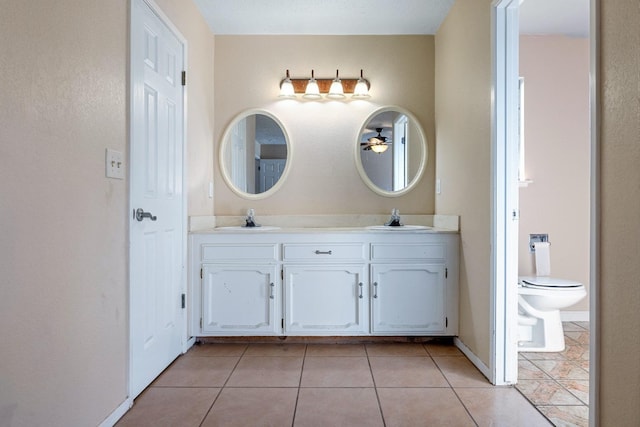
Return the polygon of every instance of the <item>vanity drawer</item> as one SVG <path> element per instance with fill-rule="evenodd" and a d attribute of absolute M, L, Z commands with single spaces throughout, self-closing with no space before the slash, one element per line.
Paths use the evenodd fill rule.
<path fill-rule="evenodd" d="M 417 243 L 397 244 L 373 243 L 371 246 L 371 257 L 372 261 L 407 260 L 444 260 L 446 255 L 446 245 L 439 243 Z"/>
<path fill-rule="evenodd" d="M 283 261 L 349 261 L 364 262 L 367 258 L 366 244 L 361 243 L 319 243 L 315 244 L 283 244 Z"/>
<path fill-rule="evenodd" d="M 205 244 L 201 245 L 201 261 L 206 262 L 232 261 L 243 262 L 253 262 L 257 261 L 268 262 L 275 262 L 278 258 L 278 244 L 229 244 L 228 243 L 219 245 Z"/>

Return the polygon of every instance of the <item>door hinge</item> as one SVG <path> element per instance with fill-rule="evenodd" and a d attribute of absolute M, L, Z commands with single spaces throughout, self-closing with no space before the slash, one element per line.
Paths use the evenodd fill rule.
<path fill-rule="evenodd" d="M 200 276 L 202 280 L 203 277 L 203 270 L 201 267 L 200 272 Z"/>
<path fill-rule="evenodd" d="M 284 280 L 284 273 L 282 268 L 281 271 L 281 280 Z"/>
<path fill-rule="evenodd" d="M 281 322 L 281 329 L 284 329 L 284 320 L 282 317 Z"/>
<path fill-rule="evenodd" d="M 184 309 L 185 309 L 186 305 L 186 295 L 187 294 L 183 293 L 181 295 L 181 308 Z"/>
<path fill-rule="evenodd" d="M 445 278 L 448 278 L 448 268 L 445 268 Z"/>
<path fill-rule="evenodd" d="M 182 73 L 182 86 L 186 86 L 186 71 L 183 70 Z"/>
<path fill-rule="evenodd" d="M 201 330 L 203 326 L 203 320 L 204 319 L 200 318 L 200 326 Z"/>
<path fill-rule="evenodd" d="M 448 327 L 448 317 L 445 317 L 445 327 Z"/>

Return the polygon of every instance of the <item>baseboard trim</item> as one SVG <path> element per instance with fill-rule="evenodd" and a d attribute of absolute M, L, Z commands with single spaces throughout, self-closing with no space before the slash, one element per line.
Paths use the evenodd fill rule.
<path fill-rule="evenodd" d="M 100 423 L 99 427 L 113 427 L 132 406 L 134 401 L 128 397 L 107 417 L 107 418 Z"/>
<path fill-rule="evenodd" d="M 471 362 L 491 383 L 492 376 L 490 370 L 462 341 L 458 337 L 454 337 L 454 343 Z"/>
<path fill-rule="evenodd" d="M 560 316 L 561 314 L 561 320 L 566 322 L 575 321 L 580 321 L 587 322 L 590 320 L 589 311 L 561 311 Z"/>
<path fill-rule="evenodd" d="M 190 337 L 183 345 L 183 354 L 187 352 L 195 343 L 196 342 L 196 338 L 194 337 Z"/>

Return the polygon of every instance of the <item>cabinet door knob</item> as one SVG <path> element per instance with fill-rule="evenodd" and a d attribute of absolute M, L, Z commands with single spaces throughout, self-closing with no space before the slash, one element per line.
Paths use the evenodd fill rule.
<path fill-rule="evenodd" d="M 322 255 L 320 254 L 326 255 L 330 255 L 332 254 L 332 250 L 327 251 L 323 251 L 317 250 L 316 249 L 315 254 Z"/>
<path fill-rule="evenodd" d="M 362 299 L 363 297 L 363 284 L 361 281 L 359 284 L 359 298 Z"/>
<path fill-rule="evenodd" d="M 374 293 L 373 298 L 378 298 L 377 291 L 378 283 L 376 282 L 373 283 L 374 289 Z"/>
<path fill-rule="evenodd" d="M 269 297 L 270 299 L 274 299 L 274 294 L 273 296 L 274 288 L 275 286 L 273 282 L 271 282 L 270 285 L 270 293 Z"/>

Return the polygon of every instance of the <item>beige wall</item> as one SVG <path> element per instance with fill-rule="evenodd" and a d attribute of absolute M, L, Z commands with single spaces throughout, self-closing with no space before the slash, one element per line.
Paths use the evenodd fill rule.
<path fill-rule="evenodd" d="M 216 36 L 215 67 L 215 134 L 216 162 L 221 135 L 236 115 L 251 107 L 265 109 L 276 115 L 283 123 L 291 140 L 291 170 L 283 186 L 277 193 L 263 200 L 249 201 L 238 196 L 228 188 L 220 175 L 220 167 L 215 166 L 215 215 L 242 215 L 249 206 L 255 208 L 257 216 L 261 214 L 346 214 L 355 213 L 378 214 L 386 213 L 396 206 L 402 213 L 433 214 L 434 136 L 434 56 L 433 36 Z M 364 184 L 355 167 L 354 152 L 360 129 L 368 115 L 379 106 L 398 105 L 411 111 L 421 123 L 429 143 L 429 161 L 424 177 L 416 188 L 404 196 L 391 198 L 376 195 Z M 371 99 L 364 101 L 310 101 L 277 99 L 279 84 L 288 68 L 293 77 L 306 78 L 314 68 L 317 77 L 333 77 L 337 68 L 343 77 L 358 77 L 361 68 L 371 83 Z"/>
<path fill-rule="evenodd" d="M 640 184 L 640 74 L 640 8 L 637 0 L 621 0 L 614 2 L 600 1 L 601 21 L 601 59 L 599 91 L 601 114 L 600 157 L 600 194 L 598 206 L 600 214 L 600 273 L 598 279 L 599 296 L 597 316 L 599 320 L 598 366 L 600 415 L 595 424 L 601 426 L 628 426 L 637 425 L 640 415 L 640 285 Z"/>
<path fill-rule="evenodd" d="M 441 194 L 435 196 L 436 214 L 460 214 L 461 240 L 460 293 L 460 338 L 488 367 L 490 356 L 490 210 L 491 93 L 491 75 L 490 0 L 457 0 L 435 37 L 436 53 L 436 177 L 441 180 Z"/>
<path fill-rule="evenodd" d="M 128 331 L 127 283 L 128 279 L 128 181 L 104 178 L 104 155 L 107 147 L 128 153 L 128 1 L 90 2 L 63 0 L 56 2 L 30 2 L 3 0 L 0 18 L 0 236 L 0 426 L 95 426 L 113 412 L 127 397 Z M 164 0 L 167 12 L 189 40 L 189 64 L 193 66 L 189 86 L 189 182 L 210 182 L 211 164 L 197 159 L 201 151 L 210 152 L 213 40 L 192 3 Z M 198 196 L 199 188 L 190 191 L 190 213 L 211 212 L 212 201 Z"/>
<path fill-rule="evenodd" d="M 535 275 L 535 257 L 529 250 L 529 235 L 533 233 L 548 233 L 551 244 L 551 276 L 578 281 L 588 286 L 590 269 L 590 168 L 589 39 L 549 36 L 521 36 L 520 41 L 520 74 L 525 80 L 524 120 L 525 128 L 525 166 L 526 178 L 533 181 L 529 186 L 520 188 L 519 275 Z M 586 298 L 567 310 L 589 311 L 589 302 Z"/>

